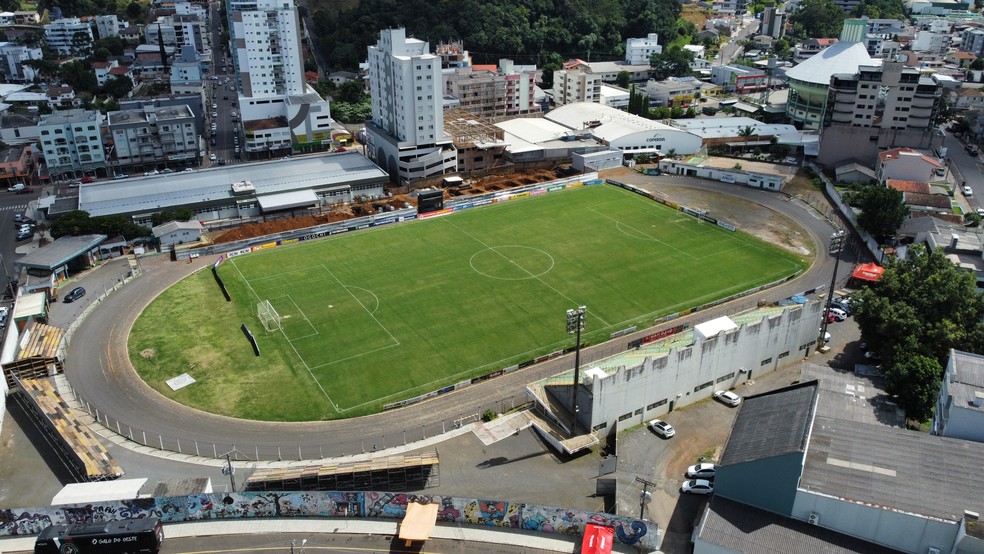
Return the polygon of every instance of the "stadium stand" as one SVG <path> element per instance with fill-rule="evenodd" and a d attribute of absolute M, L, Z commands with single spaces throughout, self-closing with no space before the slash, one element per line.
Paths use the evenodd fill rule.
<path fill-rule="evenodd" d="M 14 379 L 19 388 L 18 401 L 46 435 L 56 453 L 79 481 L 102 481 L 116 479 L 124 475 L 122 468 L 88 428 L 75 417 L 72 410 L 47 379 L 19 379 L 15 374 Z"/>
<path fill-rule="evenodd" d="M 286 468 L 257 469 L 246 481 L 245 491 L 288 490 L 292 491 L 311 490 L 391 490 L 396 491 L 439 486 L 439 458 L 437 450 L 428 452 L 375 458 L 362 461 Z"/>

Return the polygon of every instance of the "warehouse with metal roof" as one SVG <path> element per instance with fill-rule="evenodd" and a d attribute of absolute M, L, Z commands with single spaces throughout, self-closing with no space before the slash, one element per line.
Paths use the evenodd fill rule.
<path fill-rule="evenodd" d="M 353 151 L 216 167 L 199 170 L 84 184 L 78 188 L 78 197 L 59 198 L 49 207 L 49 216 L 54 217 L 77 209 L 86 211 L 92 216 L 122 215 L 131 217 L 135 223 L 149 225 L 153 214 L 164 210 L 191 209 L 197 213 L 197 219 L 204 222 L 222 219 L 248 217 L 280 211 L 315 207 L 322 203 L 353 201 L 358 197 L 381 197 L 389 175 L 357 151 Z"/>
<path fill-rule="evenodd" d="M 672 151 L 677 154 L 693 154 L 701 147 L 701 138 L 693 133 L 622 111 L 611 107 L 589 102 L 579 102 L 565 105 L 547 113 L 544 117 L 577 133 L 589 133 L 604 144 L 620 150 L 626 155 L 643 154 L 657 154 L 666 155 Z"/>

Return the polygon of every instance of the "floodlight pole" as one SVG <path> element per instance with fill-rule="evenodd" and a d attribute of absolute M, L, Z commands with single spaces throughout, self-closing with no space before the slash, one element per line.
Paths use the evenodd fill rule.
<path fill-rule="evenodd" d="M 835 256 L 835 263 L 827 296 L 824 309 L 822 313 L 820 330 L 817 343 L 817 350 L 820 351 L 825 345 L 824 339 L 829 321 L 829 315 L 832 302 L 841 253 L 846 242 L 846 234 L 843 230 L 839 230 L 830 236 L 829 253 Z"/>
<path fill-rule="evenodd" d="M 572 410 L 572 423 L 570 431 L 572 437 L 576 435 L 578 407 L 579 370 L 580 360 L 581 338 L 581 332 L 584 327 L 584 320 L 587 308 L 584 306 L 579 306 L 576 310 L 572 309 L 567 310 L 566 314 L 567 318 L 567 334 L 576 334 L 574 373 L 571 404 Z"/>

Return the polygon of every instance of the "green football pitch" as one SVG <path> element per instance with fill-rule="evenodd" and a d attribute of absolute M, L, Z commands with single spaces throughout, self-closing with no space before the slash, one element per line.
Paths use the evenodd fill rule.
<path fill-rule="evenodd" d="M 378 411 L 385 404 L 409 398 L 572 346 L 574 339 L 565 332 L 565 311 L 583 305 L 588 307 L 584 340 L 595 344 L 630 326 L 647 327 L 657 318 L 789 276 L 806 267 L 808 261 L 742 233 L 728 231 L 613 186 L 601 185 L 576 189 L 272 249 L 226 260 L 218 270 L 234 301 L 226 302 L 208 270 L 188 277 L 155 299 L 137 321 L 130 336 L 129 353 L 139 373 L 151 386 L 173 399 L 209 411 L 244 418 L 295 421 L 349 417 Z M 257 303 L 268 300 L 281 317 L 281 330 L 266 332 L 257 315 Z M 163 382 L 186 371 L 198 382 L 173 392 Z M 261 356 L 255 356 L 239 326 L 245 321 L 260 345 Z"/>

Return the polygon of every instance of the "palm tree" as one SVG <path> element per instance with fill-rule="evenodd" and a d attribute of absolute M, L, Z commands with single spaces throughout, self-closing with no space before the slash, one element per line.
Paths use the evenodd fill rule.
<path fill-rule="evenodd" d="M 744 153 L 745 150 L 750 137 L 754 136 L 756 133 L 756 129 L 752 126 L 746 126 L 738 130 L 738 136 L 744 138 L 742 152 Z"/>

